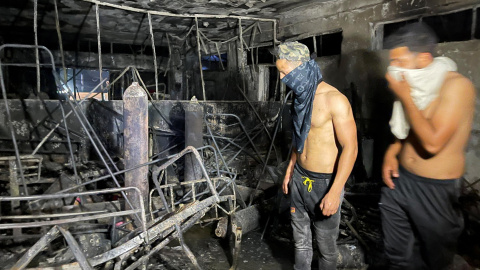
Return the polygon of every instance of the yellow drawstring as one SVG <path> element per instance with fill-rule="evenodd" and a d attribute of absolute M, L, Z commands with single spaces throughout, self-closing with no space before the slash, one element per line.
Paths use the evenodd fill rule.
<path fill-rule="evenodd" d="M 307 177 L 303 176 L 301 177 L 306 180 L 303 181 L 304 186 L 305 184 L 306 186 L 308 181 L 308 189 L 307 187 L 308 192 L 311 192 L 312 188 L 312 183 L 315 181 L 310 179 Z"/>

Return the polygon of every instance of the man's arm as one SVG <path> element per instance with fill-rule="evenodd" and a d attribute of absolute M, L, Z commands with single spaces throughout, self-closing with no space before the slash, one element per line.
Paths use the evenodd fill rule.
<path fill-rule="evenodd" d="M 399 177 L 398 168 L 399 168 L 399 164 L 397 156 L 399 153 L 402 147 L 402 143 L 401 141 L 397 139 L 394 143 L 390 145 L 385 153 L 383 164 L 382 173 L 384 182 L 390 189 L 394 189 L 395 186 L 392 180 L 392 177 Z"/>
<path fill-rule="evenodd" d="M 413 131 L 418 138 L 423 148 L 431 154 L 434 155 L 441 151 L 450 139 L 456 130 L 464 114 L 464 110 L 471 107 L 470 102 L 475 99 L 475 92 L 472 84 L 468 79 L 461 77 L 451 79 L 446 82 L 439 97 L 439 103 L 433 116 L 429 119 L 425 118 L 421 111 L 416 107 L 410 94 L 410 87 L 406 81 L 397 81 L 387 74 L 387 79 L 393 92 L 398 96 L 404 108 Z"/>
<path fill-rule="evenodd" d="M 289 164 L 288 164 L 285 176 L 282 187 L 284 194 L 288 194 L 288 185 L 292 177 L 294 169 L 294 166 L 296 162 L 297 156 L 297 152 L 295 148 L 296 147 L 291 146 L 293 147 L 291 155 Z"/>
<path fill-rule="evenodd" d="M 329 191 L 321 201 L 320 206 L 324 215 L 329 216 L 336 213 L 340 204 L 340 197 L 346 182 L 353 168 L 356 158 L 358 150 L 357 145 L 357 135 L 356 126 L 351 107 L 346 97 L 341 94 L 336 94 L 329 100 L 330 109 L 336 137 L 342 148 L 340 154 L 338 165 L 333 183 Z"/>

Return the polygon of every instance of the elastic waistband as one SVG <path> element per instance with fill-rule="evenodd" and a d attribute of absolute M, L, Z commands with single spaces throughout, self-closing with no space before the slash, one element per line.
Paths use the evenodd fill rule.
<path fill-rule="evenodd" d="M 333 174 L 331 173 L 323 173 L 313 172 L 306 169 L 305 169 L 298 164 L 298 162 L 297 161 L 294 168 L 303 176 L 305 176 L 309 178 L 318 179 L 331 179 Z"/>
<path fill-rule="evenodd" d="M 440 185 L 456 185 L 459 180 L 458 178 L 452 179 L 438 179 L 423 177 L 415 174 L 409 171 L 403 167 L 404 166 L 399 165 L 399 171 L 400 175 L 404 175 L 407 179 L 411 179 L 412 180 L 431 184 Z"/>

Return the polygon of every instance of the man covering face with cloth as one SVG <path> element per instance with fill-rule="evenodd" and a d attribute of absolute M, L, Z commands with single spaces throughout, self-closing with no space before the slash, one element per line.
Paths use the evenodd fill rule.
<path fill-rule="evenodd" d="M 292 113 L 293 125 L 293 149 L 282 187 L 285 194 L 291 194 L 291 216 L 295 246 L 295 262 L 294 269 L 300 270 L 310 270 L 313 253 L 311 223 L 313 223 L 320 254 L 319 263 L 319 269 L 336 269 L 338 253 L 336 246 L 340 220 L 340 209 L 343 198 L 343 189 L 353 167 L 357 153 L 357 142 L 356 127 L 350 105 L 346 97 L 335 88 L 322 80 L 322 76 L 319 66 L 310 56 L 308 48 L 303 44 L 296 42 L 288 42 L 278 46 L 274 52 L 277 57 L 276 64 L 283 82 L 294 91 L 294 96 Z"/>
<path fill-rule="evenodd" d="M 390 269 L 446 269 L 453 260 L 457 239 L 462 232 L 463 222 L 458 201 L 461 179 L 465 165 L 465 150 L 472 127 L 475 102 L 475 89 L 469 80 L 457 72 L 455 62 L 445 57 L 432 57 L 437 39 L 435 32 L 422 22 L 403 26 L 385 40 L 385 45 L 389 49 L 390 63 L 386 77 L 390 89 L 397 98 L 390 123 L 391 129 L 396 138 L 385 153 L 383 168 L 383 178 L 386 185 L 382 190 L 382 197 L 379 204 L 382 216 L 382 227 L 384 234 L 385 252 L 390 261 Z"/>

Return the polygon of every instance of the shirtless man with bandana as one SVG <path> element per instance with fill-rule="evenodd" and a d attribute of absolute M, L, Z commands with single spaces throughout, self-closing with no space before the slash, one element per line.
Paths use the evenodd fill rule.
<path fill-rule="evenodd" d="M 278 46 L 275 52 L 277 59 L 276 64 L 281 80 L 295 92 L 292 111 L 293 125 L 293 149 L 282 187 L 285 194 L 291 194 L 291 216 L 295 246 L 295 261 L 294 270 L 310 270 L 313 253 L 312 244 L 312 233 L 310 228 L 312 221 L 320 254 L 319 263 L 319 269 L 335 269 L 338 256 L 336 241 L 339 232 L 340 214 L 344 186 L 352 170 L 357 154 L 357 142 L 356 127 L 351 107 L 347 98 L 335 88 L 322 80 L 322 76 L 317 63 L 311 59 L 308 48 L 303 44 L 296 42 L 288 42 Z"/>

